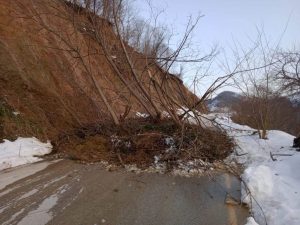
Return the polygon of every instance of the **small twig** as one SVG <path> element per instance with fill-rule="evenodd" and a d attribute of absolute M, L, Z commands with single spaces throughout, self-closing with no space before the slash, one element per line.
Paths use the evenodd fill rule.
<path fill-rule="evenodd" d="M 125 165 L 120 154 L 120 153 L 119 149 L 116 153 L 119 160 L 123 168 L 125 168 Z"/>
<path fill-rule="evenodd" d="M 270 156 L 272 160 L 272 161 L 276 161 L 278 160 L 273 157 L 274 156 L 270 151 Z"/>
<path fill-rule="evenodd" d="M 272 154 L 270 151 L 270 156 L 273 161 L 277 161 L 276 157 L 275 159 L 274 156 L 293 156 L 293 154 L 289 154 L 279 153 Z"/>
<path fill-rule="evenodd" d="M 293 156 L 293 154 L 284 154 L 279 153 L 275 154 L 271 154 L 274 156 Z"/>
<path fill-rule="evenodd" d="M 247 153 L 238 153 L 237 151 L 235 152 L 236 156 L 243 156 L 249 154 Z"/>

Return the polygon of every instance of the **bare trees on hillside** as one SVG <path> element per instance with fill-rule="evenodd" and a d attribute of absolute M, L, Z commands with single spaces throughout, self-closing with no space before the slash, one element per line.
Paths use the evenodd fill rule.
<path fill-rule="evenodd" d="M 179 118 L 176 111 L 184 105 L 189 108 L 188 102 L 191 102 L 188 98 L 188 93 L 182 91 L 177 82 L 173 82 L 178 86 L 170 85 L 170 80 L 173 80 L 170 70 L 175 63 L 180 62 L 202 62 L 211 59 L 215 52 L 214 48 L 211 53 L 203 57 L 193 58 L 181 57 L 181 53 L 188 45 L 190 35 L 199 21 L 200 17 L 195 20 L 190 19 L 178 47 L 171 51 L 169 44 L 169 38 L 166 32 L 158 25 L 151 26 L 138 20 L 131 14 L 128 15 L 128 8 L 126 1 L 118 0 L 111 1 L 112 13 L 112 17 L 110 20 L 116 33 L 117 42 L 110 43 L 106 39 L 107 34 L 103 33 L 103 29 L 97 25 L 98 14 L 88 11 L 90 18 L 95 40 L 101 47 L 107 60 L 125 87 L 136 99 L 143 107 L 146 112 L 150 114 L 152 118 L 160 119 L 163 111 L 166 111 L 176 123 L 180 124 L 183 117 Z M 122 58 L 123 60 L 121 66 L 111 59 L 111 55 L 116 55 L 117 59 Z M 124 72 L 128 75 L 129 79 L 124 79 Z M 117 46 L 114 51 L 108 46 Z M 173 90 L 172 94 L 167 90 Z M 94 5 L 98 2 L 94 0 Z M 175 95 L 179 96 L 176 100 Z M 204 104 L 203 100 L 200 104 Z M 155 20 L 157 19 L 155 14 Z"/>
<path fill-rule="evenodd" d="M 193 56 L 190 50 L 190 38 L 201 16 L 189 20 L 177 46 L 171 48 L 171 35 L 162 27 L 155 22 L 150 25 L 134 16 L 134 12 L 130 12 L 128 2 L 124 0 L 112 0 L 108 1 L 102 0 L 68 1 L 48 0 L 33 0 L 27 5 L 20 0 L 17 2 L 27 16 L 22 18 L 29 19 L 39 26 L 42 31 L 47 33 L 49 38 L 48 47 L 59 51 L 66 55 L 71 62 L 74 70 L 80 68 L 84 73 L 84 77 L 79 75 L 78 79 L 85 80 L 80 88 L 86 92 L 91 90 L 86 87 L 91 87 L 93 91 L 93 99 L 99 106 L 102 102 L 108 113 L 109 118 L 118 126 L 129 114 L 134 104 L 147 113 L 155 120 L 160 120 L 165 112 L 172 118 L 175 123 L 181 126 L 185 117 L 192 112 L 196 112 L 204 104 L 206 99 L 233 77 L 252 72 L 262 70 L 267 74 L 266 85 L 269 91 L 269 68 L 274 62 L 273 58 L 269 61 L 266 49 L 262 49 L 263 64 L 256 64 L 251 62 L 254 56 L 253 49 L 244 52 L 238 59 L 234 68 L 229 69 L 224 75 L 218 76 L 204 92 L 201 98 L 194 96 L 184 89 L 178 78 L 171 74 L 172 69 L 180 63 L 205 63 L 210 64 L 216 53 L 215 47 L 209 54 L 202 56 L 199 53 Z M 267 129 L 267 118 L 270 111 L 268 107 L 263 108 L 263 102 L 267 107 L 268 95 L 262 95 L 261 85 L 257 85 L 256 94 L 264 99 L 260 104 L 262 122 L 260 126 L 261 131 Z M 153 15 L 153 20 L 157 21 L 157 15 Z M 52 6 L 45 7 L 46 3 Z M 181 114 L 177 114 L 180 108 Z M 264 139 L 266 134 L 262 133 Z"/>
<path fill-rule="evenodd" d="M 199 18 L 194 21 L 190 20 L 183 35 L 182 39 L 177 48 L 171 51 L 166 35 L 160 27 L 147 27 L 145 31 L 143 26 L 135 22 L 132 24 L 135 28 L 134 38 L 126 37 L 130 32 L 126 19 L 126 2 L 121 0 L 105 1 L 106 0 L 64 1 L 65 6 L 56 0 L 47 1 L 35 0 L 28 4 L 21 1 L 17 3 L 23 10 L 24 14 L 18 16 L 32 21 L 48 34 L 50 46 L 45 46 L 60 51 L 70 59 L 75 70 L 80 67 L 84 72 L 87 86 L 91 85 L 96 94 L 95 101 L 101 99 L 115 125 L 119 125 L 121 120 L 129 114 L 133 99 L 153 118 L 159 120 L 165 110 L 177 124 L 182 123 L 177 115 L 177 110 L 190 100 L 188 96 L 195 98 L 180 86 L 180 81 L 169 73 L 171 67 L 178 61 L 188 61 L 192 59 L 179 58 L 181 51 L 185 48 L 191 33 L 198 22 Z M 113 105 L 117 98 L 127 102 L 124 107 L 124 113 L 120 115 L 120 111 Z M 104 81 L 114 86 L 116 96 L 112 98 L 104 86 Z M 100 63 L 99 59 L 104 57 L 110 67 L 103 69 L 92 65 Z M 86 91 L 87 87 L 81 86 L 82 91 Z M 201 61 L 205 58 L 200 58 L 193 61 Z M 141 46 L 142 51 L 134 47 Z"/>
<path fill-rule="evenodd" d="M 267 139 L 267 132 L 270 127 L 270 117 L 272 108 L 271 101 L 276 95 L 273 88 L 271 83 L 274 71 L 272 70 L 278 61 L 275 57 L 276 48 L 278 48 L 278 44 L 274 49 L 270 47 L 270 43 L 265 39 L 264 32 L 258 31 L 258 35 L 256 40 L 254 41 L 252 50 L 250 54 L 246 57 L 244 62 L 241 64 L 242 72 L 239 76 L 233 78 L 234 84 L 236 88 L 238 88 L 243 95 L 244 103 L 246 103 L 250 106 L 247 107 L 249 111 L 246 115 L 252 115 L 248 119 L 254 126 L 258 131 L 259 137 L 262 139 Z M 234 54 L 238 59 L 240 54 L 237 49 Z M 244 53 L 243 48 L 240 48 L 242 53 Z M 253 70 L 251 68 L 257 68 Z"/>
<path fill-rule="evenodd" d="M 282 90 L 290 92 L 299 92 L 300 90 L 300 51 L 292 51 L 282 52 L 278 53 L 277 56 L 279 58 L 279 62 L 276 67 L 275 70 L 276 71 L 275 78 L 279 83 L 279 84 L 282 88 Z"/>
<path fill-rule="evenodd" d="M 278 93 L 273 93 L 269 98 L 269 105 L 270 111 L 268 119 L 268 125 L 267 129 L 278 130 L 282 130 L 291 134 L 296 135 L 299 131 L 299 118 L 297 121 L 297 117 L 300 113 L 296 111 L 300 109 L 295 108 L 288 98 L 282 96 Z M 254 107 L 258 107 L 261 103 L 261 99 L 253 96 L 251 97 L 247 97 L 243 96 L 240 101 L 232 106 L 233 113 L 232 117 L 234 121 L 240 124 L 244 124 L 257 129 L 258 131 L 258 122 L 260 119 L 260 110 L 253 110 Z"/>
<path fill-rule="evenodd" d="M 299 68 L 300 60 L 300 56 L 296 51 L 292 52 L 283 52 L 279 47 L 279 43 L 272 44 L 267 40 L 263 31 L 258 32 L 258 37 L 254 44 L 253 53 L 247 59 L 243 65 L 243 72 L 238 76 L 234 77 L 234 86 L 239 89 L 243 96 L 241 103 L 237 106 L 235 106 L 236 115 L 234 116 L 237 121 L 247 124 L 257 129 L 259 134 L 260 138 L 267 139 L 267 131 L 270 129 L 281 129 L 287 131 L 294 131 L 292 123 L 296 123 L 295 118 L 295 109 L 287 98 L 289 94 L 292 94 L 300 90 Z M 252 68 L 254 67 L 258 68 L 255 70 L 248 70 L 248 68 Z M 234 55 L 239 55 L 236 51 Z"/>
<path fill-rule="evenodd" d="M 267 139 L 267 131 L 270 127 L 270 119 L 271 111 L 274 105 L 270 104 L 272 100 L 276 95 L 271 89 L 269 84 L 267 80 L 267 76 L 263 77 L 257 75 L 252 73 L 243 73 L 241 76 L 234 78 L 235 84 L 237 88 L 242 92 L 243 99 L 240 105 L 236 110 L 240 118 L 246 115 L 245 122 L 257 129 L 260 138 Z"/>

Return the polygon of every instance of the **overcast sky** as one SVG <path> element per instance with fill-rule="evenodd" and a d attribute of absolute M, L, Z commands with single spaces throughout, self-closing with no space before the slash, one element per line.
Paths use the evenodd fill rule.
<path fill-rule="evenodd" d="M 152 4 L 158 9 L 165 9 L 164 13 L 160 17 L 160 22 L 173 27 L 179 34 L 183 32 L 189 16 L 192 15 L 196 17 L 199 13 L 205 15 L 200 21 L 197 28 L 194 33 L 194 43 L 201 46 L 203 49 L 207 49 L 216 43 L 225 48 L 233 44 L 233 39 L 241 43 L 246 46 L 249 45 L 249 37 L 254 39 L 257 34 L 256 27 L 263 28 L 268 39 L 273 42 L 278 42 L 284 31 L 284 35 L 281 41 L 281 47 L 290 48 L 294 46 L 299 46 L 300 30 L 300 0 L 151 0 Z M 141 16 L 147 15 L 147 7 L 144 0 L 136 0 Z"/>

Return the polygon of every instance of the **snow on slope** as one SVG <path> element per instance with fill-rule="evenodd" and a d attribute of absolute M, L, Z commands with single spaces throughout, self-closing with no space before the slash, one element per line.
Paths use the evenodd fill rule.
<path fill-rule="evenodd" d="M 258 225 L 255 221 L 253 217 L 249 217 L 247 220 L 247 221 L 246 225 Z"/>
<path fill-rule="evenodd" d="M 261 225 L 265 224 L 274 225 L 281 225 L 285 224 L 294 225 L 300 225 L 300 152 L 295 151 L 292 146 L 294 136 L 288 134 L 284 132 L 273 130 L 268 133 L 268 140 L 261 140 L 252 128 L 233 123 L 225 114 L 214 114 L 216 121 L 220 123 L 235 140 L 237 144 L 236 155 L 231 156 L 231 159 L 243 164 L 245 168 L 242 178 L 245 183 L 242 187 L 242 201 L 246 203 L 251 207 L 254 219 L 249 217 L 247 225 L 257 223 Z M 273 161 L 270 155 L 273 154 Z"/>
<path fill-rule="evenodd" d="M 34 138 L 23 138 L 19 137 L 18 139 L 14 141 L 4 140 L 4 142 L 0 144 L 0 171 L 9 168 L 25 164 L 30 163 L 36 162 L 41 160 L 40 158 L 36 157 L 50 153 L 52 149 L 52 144 L 51 146 L 50 142 L 44 143 L 40 142 L 38 139 Z"/>

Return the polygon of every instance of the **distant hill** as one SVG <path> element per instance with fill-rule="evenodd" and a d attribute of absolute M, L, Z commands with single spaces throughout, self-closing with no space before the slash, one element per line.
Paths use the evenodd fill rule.
<path fill-rule="evenodd" d="M 231 108 L 234 104 L 238 104 L 242 99 L 244 97 L 240 94 L 235 92 L 229 91 L 223 91 L 215 97 L 211 99 L 207 100 L 207 105 L 210 111 L 214 111 L 226 108 Z M 288 96 L 287 99 L 292 103 L 293 107 L 300 107 L 300 92 L 293 94 Z"/>
<path fill-rule="evenodd" d="M 240 94 L 230 91 L 225 91 L 223 92 L 222 92 L 215 97 L 207 101 L 207 105 L 210 111 L 213 111 L 224 108 L 229 108 L 240 101 L 242 97 Z"/>

